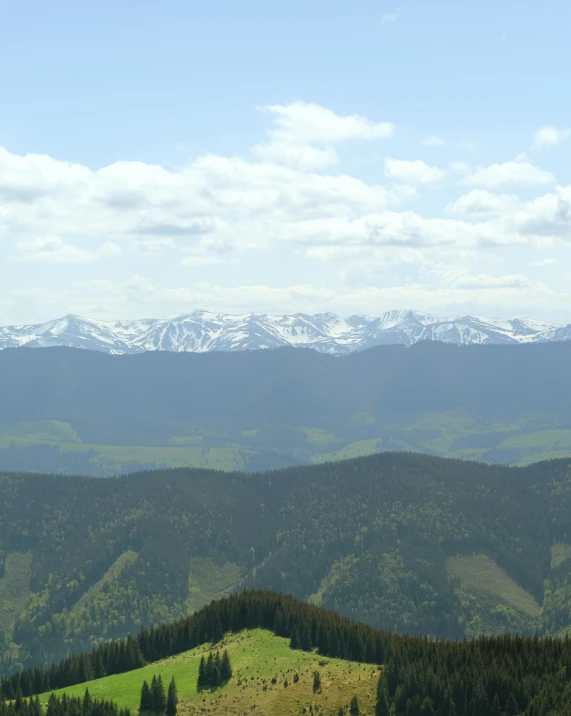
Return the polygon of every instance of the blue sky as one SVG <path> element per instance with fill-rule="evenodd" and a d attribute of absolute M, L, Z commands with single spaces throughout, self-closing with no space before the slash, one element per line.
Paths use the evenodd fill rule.
<path fill-rule="evenodd" d="M 0 323 L 38 322 L 70 311 L 98 318 L 166 316 L 197 308 L 227 311 L 378 313 L 391 308 L 412 308 L 447 314 L 524 315 L 556 322 L 571 322 L 569 242 L 571 238 L 571 103 L 568 89 L 570 4 L 562 2 L 297 2 L 279 3 L 215 0 L 208 2 L 10 3 L 0 26 L 1 105 L 0 122 Z"/>

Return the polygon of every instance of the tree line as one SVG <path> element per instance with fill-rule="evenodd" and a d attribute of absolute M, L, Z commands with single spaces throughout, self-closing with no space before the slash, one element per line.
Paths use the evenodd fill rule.
<path fill-rule="evenodd" d="M 87 688 L 83 697 L 69 697 L 65 693 L 60 696 L 53 694 L 49 697 L 45 711 L 46 716 L 131 716 L 130 710 L 126 708 L 119 708 L 115 702 L 111 701 L 93 699 L 90 694 Z M 38 698 L 24 699 L 19 690 L 14 699 L 8 703 L 0 697 L 0 716 L 44 716 L 44 712 Z"/>
<path fill-rule="evenodd" d="M 280 636 L 289 638 L 291 647 L 317 652 L 322 655 L 381 665 L 378 689 L 377 716 L 481 716 L 524 713 L 528 716 L 568 714 L 568 705 L 571 701 L 571 638 L 509 636 L 481 637 L 468 641 L 431 640 L 427 638 L 390 634 L 353 621 L 317 606 L 277 592 L 247 591 L 211 603 L 193 615 L 173 623 L 142 631 L 135 637 L 105 645 L 91 653 L 72 657 L 46 671 L 28 671 L 1 680 L 1 694 L 12 700 L 14 691 L 23 696 L 23 685 L 39 683 L 55 688 L 69 685 L 77 675 L 99 662 L 105 672 L 110 658 L 123 653 L 127 671 L 132 654 L 146 662 L 155 661 L 207 642 L 219 643 L 225 633 L 250 628 L 265 628 Z M 143 701 L 146 711 L 160 713 L 167 709 L 157 678 L 153 698 L 153 685 L 147 686 L 152 699 Z M 217 662 L 220 679 L 224 655 L 218 659 L 212 653 L 212 675 Z M 208 659 L 202 668 L 203 686 L 207 686 Z M 119 668 L 116 661 L 111 660 L 112 668 Z"/>

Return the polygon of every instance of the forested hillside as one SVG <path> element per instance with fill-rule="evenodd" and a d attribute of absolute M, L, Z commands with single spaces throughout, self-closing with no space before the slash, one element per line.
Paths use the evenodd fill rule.
<path fill-rule="evenodd" d="M 48 664 L 64 655 L 195 610 L 212 599 L 243 587 L 271 588 L 290 593 L 371 624 L 400 632 L 454 637 L 511 631 L 558 633 L 569 628 L 571 599 L 571 468 L 568 460 L 542 462 L 526 468 L 507 468 L 411 454 L 387 453 L 354 460 L 257 474 L 185 470 L 146 472 L 107 480 L 48 475 L 5 475 L 0 477 L 0 619 L 4 672 L 25 664 Z"/>
<path fill-rule="evenodd" d="M 491 462 L 523 465 L 545 458 L 571 456 L 571 408 L 566 397 L 571 389 L 571 342 L 527 345 L 458 346 L 426 342 L 411 346 L 381 346 L 355 355 L 338 357 L 301 349 L 199 354 L 158 352 L 117 356 L 66 348 L 8 349 L 0 352 L 0 471 L 28 470 L 104 476 L 153 467 L 193 467 L 252 471 L 350 458 L 392 449 Z"/>
<path fill-rule="evenodd" d="M 501 716 L 567 714 L 570 696 L 571 640 L 513 636 L 480 638 L 469 641 L 446 641 L 396 635 L 361 624 L 279 593 L 264 591 L 250 591 L 214 602 L 190 617 L 103 645 L 89 653 L 78 654 L 47 669 L 26 670 L 0 681 L 0 712 L 5 716 L 39 716 L 41 703 L 48 704 L 48 716 L 61 714 L 57 707 L 75 703 L 78 709 L 65 711 L 63 716 L 99 716 L 90 709 L 93 695 L 105 694 L 115 706 L 103 715 L 115 716 L 119 707 L 146 712 L 150 701 L 156 716 L 176 716 L 177 702 L 182 713 L 245 714 L 254 711 L 270 716 L 297 713 L 412 716 L 418 715 Z M 225 680 L 204 687 L 200 675 L 222 650 L 226 661 Z M 164 683 L 170 683 L 169 699 L 165 705 Z M 153 675 L 150 694 L 147 685 Z M 32 697 L 27 711 L 26 697 Z"/>

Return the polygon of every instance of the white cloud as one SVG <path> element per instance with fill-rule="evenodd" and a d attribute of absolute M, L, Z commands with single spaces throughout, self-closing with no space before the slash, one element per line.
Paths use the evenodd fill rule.
<path fill-rule="evenodd" d="M 339 115 L 329 109 L 312 103 L 295 102 L 289 105 L 270 105 L 262 108 L 273 117 L 276 127 L 268 133 L 271 141 L 284 142 L 296 144 L 300 143 L 317 144 L 332 144 L 348 140 L 360 140 L 383 139 L 393 136 L 395 126 L 389 122 L 373 122 L 357 114 Z"/>
<path fill-rule="evenodd" d="M 518 274 L 501 276 L 473 275 L 460 270 L 438 268 L 425 280 L 405 280 L 393 285 L 333 289 L 304 283 L 276 287 L 268 284 L 237 284 L 230 287 L 208 282 L 195 283 L 191 286 L 162 285 L 142 276 L 135 275 L 121 283 L 110 281 L 79 281 L 54 290 L 21 289 L 14 293 L 20 305 L 30 302 L 36 312 L 32 320 L 43 320 L 63 313 L 72 304 L 79 314 L 88 315 L 96 313 L 103 318 L 116 318 L 120 316 L 170 316 L 184 308 L 202 307 L 209 310 L 239 313 L 253 311 L 281 313 L 299 311 L 311 313 L 328 310 L 347 315 L 354 313 L 378 314 L 390 309 L 405 309 L 413 307 L 442 315 L 462 315 L 469 312 L 478 315 L 494 315 L 499 304 L 508 315 L 541 316 L 568 303 L 570 296 L 566 291 L 555 291 L 541 282 L 534 281 Z M 38 307 L 42 308 L 42 314 L 37 316 Z"/>
<path fill-rule="evenodd" d="M 478 218 L 500 216 L 512 211 L 518 207 L 520 203 L 518 197 L 513 195 L 499 194 L 492 193 L 486 190 L 476 189 L 462 196 L 446 207 L 446 211 L 451 215 L 469 218 Z"/>
<path fill-rule="evenodd" d="M 539 128 L 534 135 L 533 148 L 536 149 L 550 148 L 568 139 L 571 135 L 571 128 L 556 127 L 552 125 L 546 125 Z"/>
<path fill-rule="evenodd" d="M 18 155 L 0 148 L 0 265 L 7 260 L 51 263 L 38 283 L 54 288 L 53 316 L 63 307 L 65 312 L 134 315 L 139 309 L 148 315 L 188 306 L 219 305 L 220 310 L 246 310 L 336 306 L 341 313 L 365 303 L 368 296 L 379 309 L 402 306 L 450 310 L 455 306 L 480 308 L 481 314 L 492 304 L 523 313 L 525 291 L 544 297 L 543 308 L 552 310 L 561 295 L 536 281 L 540 266 L 529 254 L 514 269 L 480 264 L 462 272 L 418 275 L 418 267 L 444 254 L 450 266 L 473 262 L 485 253 L 499 257 L 506 246 L 516 246 L 530 253 L 536 248 L 563 251 L 571 242 L 571 186 L 543 186 L 555 182 L 553 175 L 532 165 L 525 157 L 475 169 L 460 161 L 438 168 L 418 159 L 386 158 L 383 177 L 375 178 L 376 164 L 366 168 L 367 180 L 345 170 L 340 146 L 344 141 L 381 141 L 392 136 L 393 125 L 352 114 L 341 116 L 319 105 L 297 103 L 266 108 L 272 125 L 250 156 L 201 155 L 176 170 L 135 161 L 119 161 L 96 170 L 43 155 Z M 169 275 L 169 287 L 146 279 L 131 279 L 123 285 L 92 281 L 67 293 L 59 287 L 69 269 L 56 264 L 73 264 L 74 276 L 106 275 L 109 266 L 102 261 L 112 262 L 118 276 L 153 266 L 155 277 Z M 457 181 L 467 186 L 461 196 L 448 193 L 440 206 L 436 192 L 424 206 L 421 189 L 448 181 L 447 191 L 458 191 Z M 223 287 L 221 277 L 248 275 L 254 284 L 257 271 L 265 286 Z M 3 312 L 22 309 L 2 280 L 0 302 Z M 558 283 L 549 263 L 541 263 L 541 278 Z M 354 290 L 339 289 L 340 274 L 355 282 Z M 525 290 L 520 266 L 530 267 L 529 284 Z M 17 284 L 29 292 L 26 273 L 22 268 Z M 528 186 L 526 202 L 510 192 Z M 469 298 L 469 285 L 487 299 Z M 286 275 L 291 286 L 278 291 Z M 193 284 L 207 276 L 213 284 Z M 381 142 L 372 147 L 379 157 Z M 303 283 L 309 275 L 315 287 Z"/>
<path fill-rule="evenodd" d="M 543 259 L 529 262 L 527 266 L 534 267 L 544 267 L 556 265 L 557 263 L 556 259 L 552 258 L 545 258 Z"/>
<path fill-rule="evenodd" d="M 422 145 L 429 146 L 444 146 L 446 143 L 444 139 L 436 135 L 429 135 L 422 140 Z"/>
<path fill-rule="evenodd" d="M 399 18 L 400 14 L 398 10 L 393 11 L 385 13 L 381 16 L 381 24 L 393 24 L 397 22 Z"/>
<path fill-rule="evenodd" d="M 120 246 L 112 242 L 105 242 L 95 251 L 84 250 L 65 241 L 60 236 L 50 236 L 28 240 L 20 242 L 15 258 L 19 260 L 31 262 L 60 263 L 82 263 L 91 262 L 120 255 L 122 251 Z"/>
<path fill-rule="evenodd" d="M 483 167 L 478 167 L 469 175 L 461 180 L 462 184 L 485 187 L 495 189 L 513 186 L 531 186 L 555 183 L 555 177 L 549 172 L 536 167 L 524 160 L 515 160 Z"/>
<path fill-rule="evenodd" d="M 385 176 L 410 184 L 433 184 L 441 182 L 446 174 L 446 170 L 431 166 L 420 160 L 403 160 L 388 158 L 385 161 Z"/>

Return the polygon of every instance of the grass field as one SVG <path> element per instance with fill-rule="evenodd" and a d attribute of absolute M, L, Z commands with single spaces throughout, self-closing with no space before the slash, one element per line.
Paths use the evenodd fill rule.
<path fill-rule="evenodd" d="M 464 411 L 442 411 L 419 415 L 408 423 L 379 425 L 379 437 L 351 441 L 343 445 L 343 437 L 319 428 L 306 427 L 297 429 L 307 440 L 307 450 L 298 461 L 303 462 L 309 459 L 315 464 L 364 456 L 387 450 L 417 451 L 454 458 L 469 460 L 487 460 L 486 454 L 489 449 L 510 451 L 507 458 L 513 464 L 524 466 L 545 459 L 571 457 L 571 429 L 538 429 L 539 417 L 522 419 L 519 424 L 480 424 Z M 166 446 L 112 445 L 83 443 L 70 424 L 62 421 L 35 421 L 0 425 L 0 451 L 14 446 L 23 448 L 41 445 L 57 447 L 62 455 L 62 467 L 53 468 L 66 471 L 66 459 L 78 469 L 77 457 L 85 452 L 86 471 L 107 475 L 150 467 L 194 467 L 227 471 L 247 469 L 248 461 L 262 451 L 280 447 L 273 444 L 253 447 L 251 440 L 260 432 L 256 429 L 244 430 L 233 437 L 215 435 L 227 441 L 208 448 L 208 439 L 215 433 L 199 426 L 189 426 L 183 434 L 171 436 Z M 456 438 L 483 433 L 489 434 L 490 445 L 485 446 L 451 449 Z M 501 432 L 526 429 L 530 432 L 503 439 Z"/>
<path fill-rule="evenodd" d="M 93 697 L 111 699 L 135 712 L 138 708 L 142 680 L 150 681 L 154 675 L 160 675 L 166 684 L 174 675 L 179 695 L 179 714 L 263 714 L 267 716 L 302 713 L 311 709 L 313 713 L 336 714 L 340 706 L 348 706 L 354 694 L 358 697 L 362 714 L 373 715 L 378 673 L 377 667 L 321 657 L 317 655 L 289 649 L 289 641 L 262 630 L 252 630 L 229 636 L 218 646 L 229 651 L 234 675 L 228 684 L 216 690 L 197 691 L 196 685 L 200 656 L 209 652 L 209 644 L 137 670 L 71 687 L 56 692 L 82 696 L 87 685 Z M 320 672 L 322 688 L 320 693 L 312 693 L 313 673 L 316 669 Z M 48 695 L 41 696 L 42 703 L 46 704 Z M 294 684 L 295 673 L 300 680 Z"/>
<path fill-rule="evenodd" d="M 39 445 L 58 446 L 61 453 L 87 453 L 93 451 L 98 454 L 91 460 L 101 466 L 115 467 L 120 470 L 122 466 L 137 463 L 159 467 L 191 467 L 215 469 L 227 471 L 243 469 L 244 465 L 244 457 L 249 451 L 238 446 L 228 447 L 126 446 L 106 445 L 75 442 L 70 442 L 42 439 L 32 435 L 22 436 L 8 435 L 0 432 L 0 449 L 13 446 L 24 447 Z"/>
<path fill-rule="evenodd" d="M 513 580 L 495 562 L 485 555 L 481 555 L 452 557 L 447 560 L 447 568 L 449 573 L 460 581 L 462 591 L 467 594 L 485 593 L 505 602 L 514 608 L 530 617 L 539 617 L 541 612 L 536 600 Z"/>

